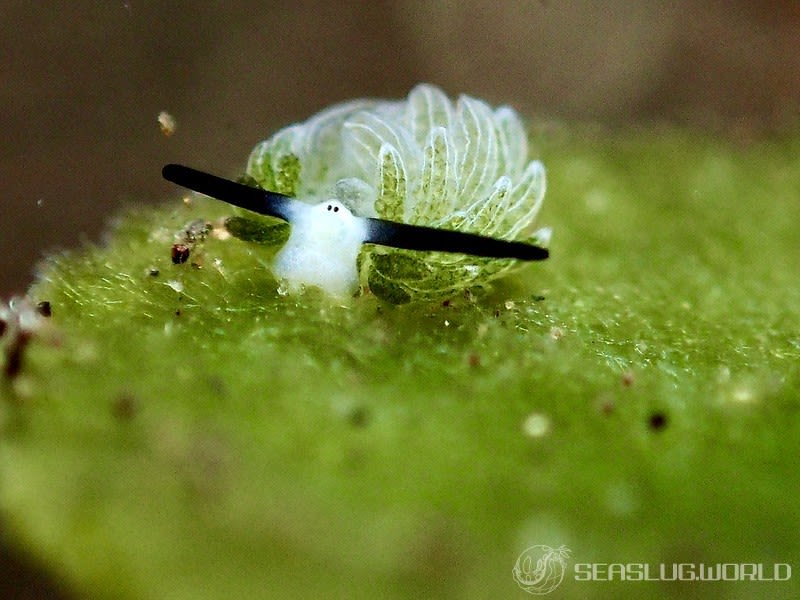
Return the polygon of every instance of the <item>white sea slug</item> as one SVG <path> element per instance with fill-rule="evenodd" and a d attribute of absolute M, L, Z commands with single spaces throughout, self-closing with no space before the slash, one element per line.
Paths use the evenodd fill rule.
<path fill-rule="evenodd" d="M 274 259 L 273 272 L 286 288 L 295 292 L 312 285 L 338 296 L 354 293 L 361 284 L 388 301 L 399 304 L 414 299 L 443 297 L 465 288 L 483 285 L 518 265 L 520 260 L 546 259 L 550 229 L 534 231 L 533 224 L 545 196 L 545 171 L 540 161 L 528 161 L 527 136 L 518 114 L 508 106 L 493 109 L 483 101 L 462 95 L 454 105 L 435 85 L 417 85 L 403 101 L 356 100 L 328 108 L 307 121 L 287 127 L 255 147 L 248 160 L 245 181 L 275 193 L 267 200 L 253 195 L 254 190 L 176 165 L 165 167 L 165 178 L 248 209 L 247 221 L 261 218 L 249 211 L 280 217 L 291 223 L 290 239 Z M 229 227 L 235 235 L 241 227 Z"/>

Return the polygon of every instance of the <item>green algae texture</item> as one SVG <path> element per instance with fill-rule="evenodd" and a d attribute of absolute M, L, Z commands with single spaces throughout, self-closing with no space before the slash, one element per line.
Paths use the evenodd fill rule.
<path fill-rule="evenodd" d="M 455 294 L 445 301 L 389 305 L 369 293 L 338 303 L 313 290 L 301 296 L 282 295 L 268 267 L 276 248 L 231 237 L 223 225 L 231 207 L 202 198 L 121 216 L 107 244 L 49 258 L 29 293 L 32 302 L 49 301 L 52 311 L 26 349 L 20 371 L 0 387 L 0 520 L 4 542 L 34 557 L 80 598 L 528 598 L 511 573 L 519 553 L 536 544 L 570 548 L 566 576 L 550 598 L 800 598 L 800 283 L 800 137 L 733 142 L 675 130 L 608 131 L 547 126 L 532 134 L 548 173 L 548 193 L 538 223 L 554 227 L 550 260 L 524 267 L 489 288 Z M 577 563 L 720 563 L 790 564 L 794 575 L 788 582 L 576 582 L 573 569 Z M 173 265 L 169 250 L 179 242 L 191 250 L 187 262 Z"/>

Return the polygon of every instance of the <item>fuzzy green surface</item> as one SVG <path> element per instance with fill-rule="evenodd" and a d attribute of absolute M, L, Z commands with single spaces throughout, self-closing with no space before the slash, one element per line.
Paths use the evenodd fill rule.
<path fill-rule="evenodd" d="M 551 260 L 526 267 L 485 294 L 393 308 L 365 295 L 342 306 L 316 293 L 281 297 L 267 267 L 270 249 L 210 235 L 183 265 L 172 265 L 169 249 L 188 222 L 232 214 L 224 204 L 200 200 L 122 218 L 106 248 L 90 248 L 51 259 L 30 297 L 52 303 L 53 316 L 28 349 L 21 374 L 0 391 L 0 519 L 8 541 L 33 553 L 82 596 L 94 598 L 420 598 L 527 598 L 510 574 L 519 553 L 535 543 L 571 549 L 565 581 L 549 598 L 623 597 L 790 598 L 800 597 L 800 366 L 800 199 L 800 139 L 737 145 L 678 132 L 570 133 L 551 128 L 533 136 L 548 171 L 548 193 L 538 223 L 554 226 Z M 573 581 L 574 563 L 790 563 L 795 571 L 789 582 L 598 583 Z M 543 415 L 544 431 L 525 430 L 531 414 Z"/>

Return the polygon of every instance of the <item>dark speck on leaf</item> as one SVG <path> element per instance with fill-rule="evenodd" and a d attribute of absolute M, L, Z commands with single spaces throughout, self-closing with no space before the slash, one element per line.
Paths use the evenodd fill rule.
<path fill-rule="evenodd" d="M 157 277 L 160 273 L 160 271 L 159 270 L 155 268 L 151 268 L 149 271 L 149 275 L 152 277 Z"/>
<path fill-rule="evenodd" d="M 131 421 L 136 414 L 138 409 L 138 404 L 135 398 L 129 394 L 121 394 L 112 402 L 112 413 L 114 417 L 121 421 Z"/>
<path fill-rule="evenodd" d="M 212 375 L 207 378 L 207 383 L 208 387 L 215 396 L 222 397 L 226 395 L 227 391 L 225 383 L 222 377 L 216 375 Z"/>
<path fill-rule="evenodd" d="M 52 317 L 52 309 L 50 301 L 42 301 L 37 304 L 37 311 L 41 316 L 46 317 Z"/>
<path fill-rule="evenodd" d="M 0 337 L 2 337 L 3 336 L 5 332 L 7 327 L 7 323 L 4 319 L 0 319 Z"/>
<path fill-rule="evenodd" d="M 366 408 L 362 406 L 356 406 L 350 410 L 347 416 L 348 421 L 352 426 L 361 428 L 367 425 L 369 418 L 369 414 Z"/>
<path fill-rule="evenodd" d="M 666 414 L 659 412 L 654 412 L 649 416 L 648 421 L 649 426 L 651 430 L 656 431 L 660 431 L 666 428 L 668 420 Z"/>

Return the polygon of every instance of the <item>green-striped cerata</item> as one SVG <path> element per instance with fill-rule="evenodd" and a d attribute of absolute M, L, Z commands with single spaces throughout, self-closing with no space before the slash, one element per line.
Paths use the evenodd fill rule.
<path fill-rule="evenodd" d="M 335 105 L 301 123 L 286 127 L 256 146 L 250 155 L 242 182 L 234 182 L 178 165 L 167 165 L 162 172 L 170 181 L 245 209 L 228 222 L 228 229 L 236 236 L 256 242 L 275 238 L 258 234 L 258 230 L 274 226 L 274 217 L 290 222 L 289 239 L 276 255 L 271 266 L 281 288 L 295 294 L 312 285 L 336 296 L 352 295 L 362 287 L 393 303 L 445 297 L 463 289 L 484 285 L 526 261 L 547 258 L 550 229 L 534 230 L 534 221 L 543 201 L 546 186 L 544 166 L 537 160 L 529 160 L 527 136 L 518 114 L 511 107 L 492 108 L 483 101 L 463 95 L 454 103 L 435 85 L 417 85 L 403 101 L 357 100 Z"/>

